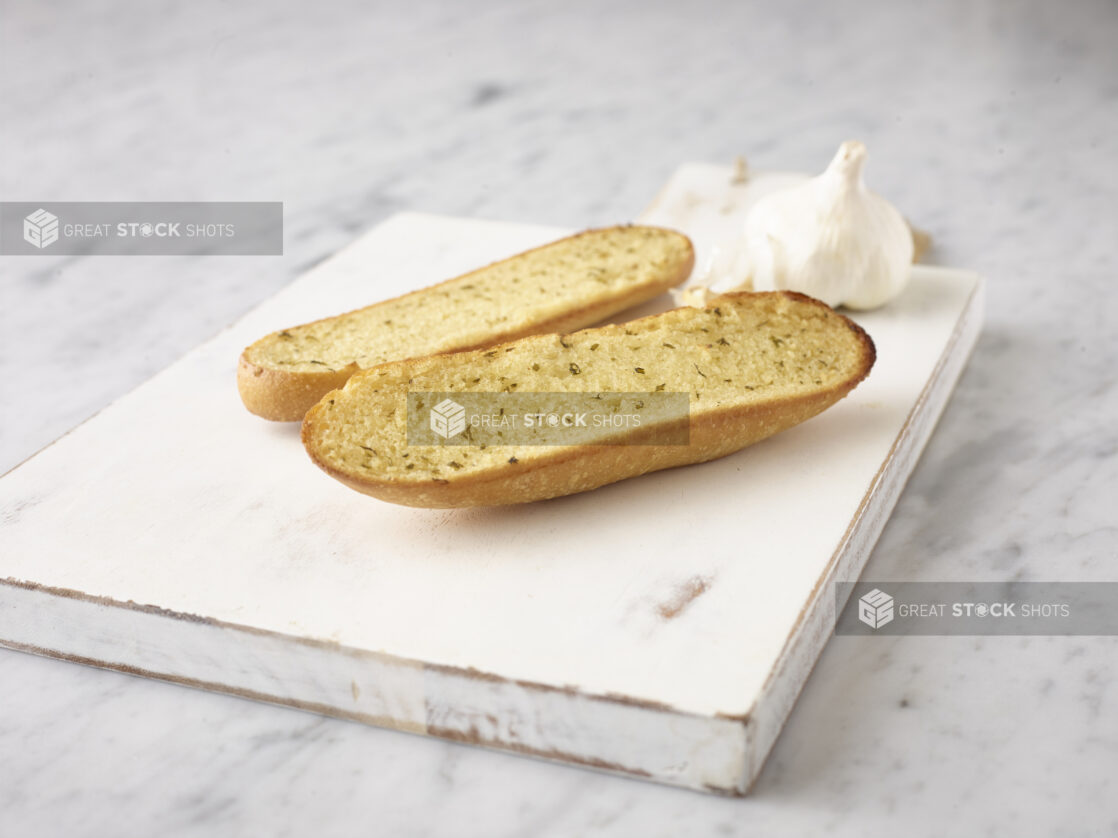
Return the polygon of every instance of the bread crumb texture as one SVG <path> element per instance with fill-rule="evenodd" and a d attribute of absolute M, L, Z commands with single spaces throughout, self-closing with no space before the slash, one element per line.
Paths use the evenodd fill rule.
<path fill-rule="evenodd" d="M 334 372 L 353 366 L 363 369 L 391 361 L 496 343 L 508 336 L 525 334 L 563 320 L 575 310 L 595 310 L 617 298 L 630 306 L 684 280 L 690 270 L 693 254 L 688 238 L 672 230 L 642 226 L 624 226 L 588 231 L 518 255 L 440 284 L 345 314 L 270 334 L 245 350 L 244 359 L 257 367 L 295 373 Z M 627 298 L 642 287 L 650 291 L 639 299 Z M 611 313 L 594 312 L 591 323 Z"/>
<path fill-rule="evenodd" d="M 571 334 L 532 336 L 495 347 L 383 365 L 358 374 L 318 403 L 304 419 L 304 442 L 318 465 L 355 488 L 400 502 L 432 506 L 515 501 L 502 491 L 465 503 L 438 503 L 439 486 L 500 481 L 512 473 L 566 462 L 567 477 L 550 481 L 545 488 L 525 486 L 525 501 L 532 493 L 552 496 L 661 468 L 718 457 L 805 419 L 837 401 L 867 375 L 874 359 L 873 344 L 860 328 L 822 303 L 796 293 L 734 293 L 714 300 L 705 308 L 683 308 L 624 324 L 588 329 Z M 407 442 L 407 393 L 412 392 L 688 392 L 690 399 L 691 446 L 630 446 L 627 452 L 595 446 L 409 446 Z M 435 487 L 408 500 L 407 488 Z M 628 431 L 604 429 L 602 434 L 623 435 Z M 404 490 L 377 493 L 377 486 Z M 597 468 L 615 472 L 592 477 Z M 569 462 L 581 456 L 586 462 L 576 466 Z"/>

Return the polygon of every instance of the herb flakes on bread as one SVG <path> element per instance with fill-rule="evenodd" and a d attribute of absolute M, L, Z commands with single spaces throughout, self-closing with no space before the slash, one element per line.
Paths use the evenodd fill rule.
<path fill-rule="evenodd" d="M 708 461 L 731 453 L 813 417 L 841 399 L 868 375 L 876 357 L 872 341 L 860 327 L 817 300 L 792 292 L 728 293 L 703 308 L 682 308 L 627 323 L 583 330 L 572 334 L 531 336 L 495 348 L 499 351 L 468 351 L 382 365 L 358 374 L 311 409 L 304 419 L 301 437 L 313 461 L 332 476 L 356 490 L 399 505 L 438 508 L 513 504 L 572 494 L 661 469 Z M 406 416 L 408 392 L 498 392 L 515 380 L 518 392 L 687 392 L 690 398 L 689 445 L 642 444 L 640 431 L 603 429 L 600 445 L 409 446 Z"/>
<path fill-rule="evenodd" d="M 534 334 L 574 330 L 603 320 L 620 311 L 649 300 L 688 278 L 695 258 L 690 240 L 681 233 L 657 227 L 627 225 L 587 231 L 528 251 L 448 281 L 348 313 L 275 332 L 245 348 L 238 365 L 238 387 L 245 406 L 253 413 L 275 421 L 296 421 L 327 392 L 343 385 L 354 373 L 380 364 L 435 354 L 481 348 Z"/>

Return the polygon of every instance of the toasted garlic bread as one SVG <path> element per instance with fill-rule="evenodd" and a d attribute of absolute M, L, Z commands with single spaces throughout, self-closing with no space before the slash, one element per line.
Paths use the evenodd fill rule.
<path fill-rule="evenodd" d="M 344 384 L 355 372 L 387 362 L 484 347 L 533 334 L 571 330 L 590 325 L 657 295 L 687 279 L 695 257 L 690 240 L 682 234 L 662 228 L 630 225 L 587 231 L 520 254 L 439 284 L 341 315 L 272 333 L 245 349 L 238 364 L 238 387 L 245 406 L 253 413 L 275 421 L 296 421 L 327 392 Z"/>
<path fill-rule="evenodd" d="M 682 308 L 623 324 L 588 329 L 568 335 L 536 335 L 485 350 L 442 355 L 379 366 L 352 377 L 342 389 L 330 393 L 307 413 L 302 426 L 303 442 L 314 462 L 335 478 L 358 491 L 398 504 L 437 508 L 513 504 L 577 493 L 648 472 L 722 457 L 812 417 L 846 396 L 869 372 L 876 358 L 873 343 L 861 328 L 819 301 L 793 292 L 728 293 L 703 308 Z M 408 445 L 408 393 L 683 392 L 689 394 L 689 444 L 642 444 L 655 429 L 653 421 L 638 431 L 603 429 L 594 445 Z"/>

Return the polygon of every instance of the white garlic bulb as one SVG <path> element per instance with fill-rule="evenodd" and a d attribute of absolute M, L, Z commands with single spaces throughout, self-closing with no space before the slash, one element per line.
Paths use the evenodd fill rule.
<path fill-rule="evenodd" d="M 745 228 L 745 257 L 754 290 L 796 290 L 835 306 L 842 304 L 855 309 L 876 308 L 898 295 L 908 282 L 913 254 L 913 238 L 905 219 L 888 201 L 867 189 L 861 177 L 867 151 L 860 141 L 845 141 L 823 174 L 796 186 L 773 193 L 759 200 L 747 216 Z"/>

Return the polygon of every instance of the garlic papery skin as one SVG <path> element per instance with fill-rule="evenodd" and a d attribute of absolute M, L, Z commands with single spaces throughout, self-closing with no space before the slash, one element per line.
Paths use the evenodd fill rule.
<path fill-rule="evenodd" d="M 675 304 L 679 307 L 691 307 L 702 308 L 720 294 L 707 285 L 697 284 L 678 289 L 670 289 Z"/>
<path fill-rule="evenodd" d="M 862 178 L 867 148 L 859 141 L 844 142 L 825 171 L 816 178 L 761 198 L 747 214 L 745 229 L 745 257 L 754 290 L 790 290 L 805 293 L 833 306 L 843 305 L 857 309 L 877 308 L 900 294 L 908 282 L 913 254 L 913 238 L 909 227 L 897 209 L 883 198 L 867 189 Z"/>
<path fill-rule="evenodd" d="M 750 290 L 742 245 L 740 241 L 735 240 L 713 246 L 708 257 L 704 261 L 695 278 L 684 287 L 669 289 L 677 306 L 705 307 L 712 299 L 730 291 Z"/>

